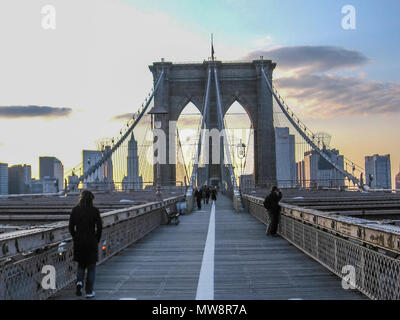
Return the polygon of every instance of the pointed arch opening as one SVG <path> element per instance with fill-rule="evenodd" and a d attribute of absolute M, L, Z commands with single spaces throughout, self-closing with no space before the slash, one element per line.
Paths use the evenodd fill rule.
<path fill-rule="evenodd" d="M 225 127 L 226 128 L 229 145 L 229 149 L 231 153 L 232 164 L 234 168 L 235 174 L 238 184 L 240 184 L 240 175 L 245 179 L 247 175 L 251 179 L 249 176 L 254 176 L 254 131 L 252 121 L 246 109 L 237 101 L 234 101 L 226 112 L 224 117 Z M 226 155 L 223 159 L 227 159 Z"/>
<path fill-rule="evenodd" d="M 202 116 L 196 105 L 190 100 L 182 110 L 179 116 L 176 126 L 177 130 L 176 141 L 177 146 L 176 149 L 176 181 L 184 184 L 188 184 L 193 168 L 193 166 L 197 149 L 200 125 L 201 125 Z"/>

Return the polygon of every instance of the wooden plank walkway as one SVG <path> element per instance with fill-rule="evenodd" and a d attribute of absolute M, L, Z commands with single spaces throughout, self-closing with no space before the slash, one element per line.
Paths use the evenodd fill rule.
<path fill-rule="evenodd" d="M 221 195 L 215 205 L 215 244 L 214 259 L 203 258 L 208 231 L 211 211 L 211 205 L 203 205 L 202 209 L 180 218 L 181 222 L 178 226 L 161 226 L 141 240 L 101 265 L 97 267 L 95 289 L 97 299 L 169 299 L 173 300 L 196 299 L 199 277 L 202 263 L 214 269 L 213 275 L 202 275 L 201 281 L 213 282 L 213 292 L 208 292 L 215 299 L 262 299 L 365 299 L 358 291 L 349 291 L 341 288 L 341 280 L 282 238 L 265 237 L 265 226 L 247 213 L 236 214 L 232 209 L 231 201 Z M 54 299 L 77 299 L 72 286 L 59 292 Z M 210 242 L 206 251 L 209 255 Z M 203 284 L 201 288 L 210 288 Z"/>

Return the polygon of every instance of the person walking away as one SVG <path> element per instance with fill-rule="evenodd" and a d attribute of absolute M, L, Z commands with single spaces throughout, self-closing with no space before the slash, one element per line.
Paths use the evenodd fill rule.
<path fill-rule="evenodd" d="M 279 202 L 282 198 L 282 194 L 280 190 L 279 190 L 277 186 L 273 186 L 273 187 L 269 195 L 268 194 L 264 201 L 264 206 L 267 210 L 270 222 L 267 229 L 266 234 L 269 235 L 273 236 L 277 236 L 277 230 L 280 218 L 280 214 L 281 208 L 279 204 Z"/>
<path fill-rule="evenodd" d="M 82 293 L 82 289 L 85 276 L 85 272 L 87 269 L 87 275 L 85 287 L 86 295 L 87 298 L 91 298 L 95 296 L 94 288 L 96 263 L 98 260 L 98 243 L 100 242 L 102 231 L 102 221 L 100 216 L 100 212 L 93 204 L 94 197 L 93 193 L 85 189 L 81 194 L 79 204 L 72 209 L 69 221 L 69 231 L 73 239 L 73 260 L 78 262 L 77 274 L 76 295 L 81 297 Z"/>
<path fill-rule="evenodd" d="M 207 204 L 209 203 L 210 193 L 210 188 L 211 187 L 207 186 L 205 191 L 206 203 Z"/>
<path fill-rule="evenodd" d="M 211 195 L 212 201 L 216 201 L 217 198 L 216 197 L 217 192 L 215 188 L 213 188 L 211 192 Z"/>
<path fill-rule="evenodd" d="M 206 189 L 207 187 L 208 186 L 204 185 L 201 190 L 202 194 L 203 202 L 203 204 L 206 204 Z"/>
<path fill-rule="evenodd" d="M 198 209 L 200 210 L 201 208 L 201 191 L 199 191 L 199 190 L 196 186 L 196 190 L 194 194 L 194 195 L 196 199 Z"/>

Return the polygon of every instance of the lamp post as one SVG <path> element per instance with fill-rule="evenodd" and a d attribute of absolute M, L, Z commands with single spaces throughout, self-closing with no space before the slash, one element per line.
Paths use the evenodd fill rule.
<path fill-rule="evenodd" d="M 153 145 L 158 140 L 154 139 L 158 136 L 154 136 L 154 130 L 156 129 L 161 130 L 162 128 L 162 124 L 163 116 L 169 112 L 163 107 L 159 105 L 158 105 L 156 106 L 155 106 L 148 112 L 151 116 L 151 128 L 152 126 L 154 140 L 153 141 Z M 162 199 L 161 184 L 161 172 L 160 163 L 158 155 L 159 150 L 157 148 L 157 156 L 154 152 L 154 156 L 157 157 L 156 170 L 156 196 L 159 201 L 163 200 Z"/>
<path fill-rule="evenodd" d="M 241 172 L 241 176 L 243 173 L 243 162 L 242 164 L 244 157 L 245 159 L 246 153 L 246 146 L 242 141 L 242 139 L 240 139 L 240 143 L 237 144 L 237 153 L 239 160 L 240 158 Z"/>

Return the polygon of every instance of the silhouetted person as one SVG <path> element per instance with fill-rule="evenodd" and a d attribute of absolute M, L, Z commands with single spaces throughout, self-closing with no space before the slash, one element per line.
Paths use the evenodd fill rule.
<path fill-rule="evenodd" d="M 207 187 L 205 184 L 201 189 L 203 201 L 203 204 L 206 204 L 206 191 Z"/>
<path fill-rule="evenodd" d="M 277 230 L 280 218 L 280 212 L 281 208 L 279 204 L 279 202 L 282 198 L 282 194 L 278 187 L 274 186 L 271 191 L 269 195 L 265 198 L 264 202 L 264 206 L 267 210 L 269 217 L 270 221 L 266 234 L 269 235 L 276 236 L 277 234 Z"/>
<path fill-rule="evenodd" d="M 201 201 L 202 195 L 201 191 L 197 188 L 196 189 L 194 195 L 196 199 L 197 204 L 199 211 L 201 208 Z"/>
<path fill-rule="evenodd" d="M 208 185 L 205 190 L 205 192 L 206 204 L 210 203 L 209 202 L 210 194 L 211 193 L 210 188 Z"/>
<path fill-rule="evenodd" d="M 211 198 L 214 202 L 215 201 L 217 200 L 216 195 L 217 195 L 217 191 L 214 187 L 211 192 Z"/>
<path fill-rule="evenodd" d="M 98 260 L 98 244 L 101 238 L 102 230 L 102 222 L 99 210 L 93 206 L 93 201 L 94 197 L 93 193 L 85 189 L 81 194 L 79 204 L 72 209 L 69 221 L 69 232 L 71 233 L 73 240 L 73 259 L 78 262 L 76 291 L 76 295 L 81 296 L 82 294 L 81 290 L 83 286 L 83 282 L 85 277 L 85 272 L 87 268 L 87 276 L 85 288 L 86 297 L 90 298 L 95 296 L 94 288 L 96 263 Z"/>

